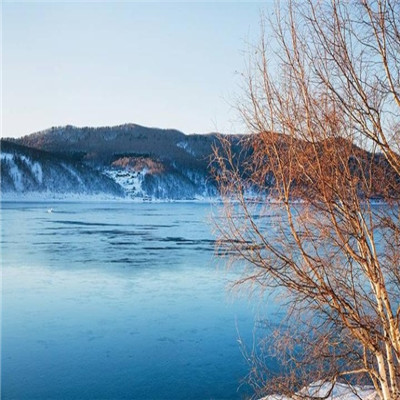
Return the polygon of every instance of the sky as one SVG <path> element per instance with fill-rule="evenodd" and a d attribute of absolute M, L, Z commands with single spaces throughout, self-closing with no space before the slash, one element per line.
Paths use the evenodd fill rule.
<path fill-rule="evenodd" d="M 260 10 L 267 12 L 273 4 L 257 2 L 158 3 L 73 1 L 66 2 L 2 1 L 2 137 L 17 137 L 51 127 L 64 125 L 87 126 L 109 126 L 127 123 L 134 123 L 146 126 L 178 129 L 186 133 L 204 133 L 211 132 L 238 133 L 243 129 L 234 106 L 235 98 L 240 94 L 242 79 L 239 73 L 245 70 L 247 43 L 255 43 L 259 35 Z"/>

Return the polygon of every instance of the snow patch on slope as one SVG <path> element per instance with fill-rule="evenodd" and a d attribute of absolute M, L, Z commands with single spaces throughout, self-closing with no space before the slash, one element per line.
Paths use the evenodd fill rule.
<path fill-rule="evenodd" d="M 73 176 L 78 182 L 79 184 L 83 186 L 84 184 L 84 183 L 79 175 L 70 167 L 64 163 L 61 163 L 61 165 L 65 170 L 69 172 L 69 174 Z"/>
<path fill-rule="evenodd" d="M 21 169 L 17 164 L 17 163 L 26 165 L 24 166 L 28 169 L 39 184 L 42 184 L 43 180 L 43 173 L 42 168 L 39 162 L 32 162 L 31 159 L 24 155 L 20 155 L 8 153 L 0 153 L 0 159 L 9 165 L 9 172 L 13 179 L 15 187 L 17 191 L 23 191 L 24 189 L 23 177 Z"/>
<path fill-rule="evenodd" d="M 43 173 L 41 165 L 37 162 L 33 162 L 27 157 L 23 155 L 20 155 L 20 157 L 29 167 L 35 177 L 40 184 L 43 182 Z"/>
<path fill-rule="evenodd" d="M 189 154 L 193 156 L 196 156 L 196 154 L 193 149 L 191 149 L 188 142 L 184 141 L 181 141 L 177 143 L 176 146 L 184 150 Z"/>
<path fill-rule="evenodd" d="M 9 153 L 2 153 L 0 154 L 1 160 L 5 161 L 9 166 L 9 172 L 14 182 L 15 187 L 17 191 L 23 191 L 24 187 L 22 179 L 22 175 L 18 167 L 15 162 L 14 155 Z"/>
<path fill-rule="evenodd" d="M 127 169 L 122 169 L 110 168 L 103 171 L 104 174 L 115 181 L 117 183 L 123 188 L 127 196 L 131 198 L 141 198 L 146 197 L 146 193 L 143 191 L 142 184 L 144 178 L 147 172 L 146 168 L 141 171 L 135 171 Z"/>

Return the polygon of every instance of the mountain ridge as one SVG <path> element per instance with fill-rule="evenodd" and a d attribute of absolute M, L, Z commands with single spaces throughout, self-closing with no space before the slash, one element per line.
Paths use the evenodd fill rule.
<path fill-rule="evenodd" d="M 55 158 L 67 159 L 98 173 L 116 183 L 127 198 L 136 199 L 188 200 L 213 197 L 217 195 L 216 183 L 209 170 L 213 148 L 219 145 L 218 134 L 186 134 L 175 129 L 150 128 L 130 123 L 107 127 L 77 127 L 70 125 L 54 127 L 15 139 L 2 139 L 2 143 L 13 143 L 24 148 L 19 158 L 26 157 L 27 149 L 34 149 L 52 154 Z M 9 173 L 6 182 L 2 183 L 2 193 L 11 192 L 16 183 L 11 184 L 12 178 Z M 10 170 L 10 157 L 7 164 L 4 168 Z M 56 193 L 62 188 L 53 187 Z M 92 192 L 91 188 L 81 190 Z M 6 161 L 2 158 L 2 168 Z M 23 165 L 18 160 L 17 165 Z"/>
<path fill-rule="evenodd" d="M 183 200 L 206 199 L 218 197 L 218 183 L 212 171 L 214 150 L 222 147 L 218 134 L 193 134 L 187 135 L 180 131 L 173 129 L 150 128 L 130 123 L 111 127 L 85 127 L 81 128 L 68 125 L 61 127 L 54 127 L 15 139 L 2 139 L 1 167 L 2 171 L 1 190 L 2 196 L 12 194 L 16 197 L 34 192 L 55 197 L 59 195 L 66 196 L 70 193 L 86 195 L 96 194 L 121 198 L 144 200 Z M 250 159 L 254 149 L 263 149 L 262 135 L 258 135 L 250 142 L 242 140 L 246 135 L 225 135 L 231 145 L 233 159 L 243 170 L 239 172 L 247 175 L 246 164 L 241 161 Z M 389 174 L 390 170 L 382 155 L 369 153 L 353 144 L 353 156 L 359 157 L 369 165 L 371 161 L 396 182 L 400 179 Z M 252 191 L 261 189 L 263 194 L 268 193 L 270 182 L 264 181 L 259 188 L 249 188 L 249 196 L 253 196 Z M 350 158 L 356 177 L 358 165 Z M 379 198 L 380 194 L 377 189 L 371 196 Z M 280 135 L 278 139 L 285 143 L 286 135 Z M 41 170 L 49 173 L 40 175 Z M 11 147 L 12 152 L 4 152 Z M 343 140 L 338 137 L 331 140 Z"/>

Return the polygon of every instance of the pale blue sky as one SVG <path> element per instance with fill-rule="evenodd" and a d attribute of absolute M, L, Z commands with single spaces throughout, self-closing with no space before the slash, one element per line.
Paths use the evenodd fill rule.
<path fill-rule="evenodd" d="M 246 41 L 255 41 L 259 34 L 259 11 L 273 8 L 271 3 L 233 3 L 221 2 L 203 3 L 183 2 L 179 3 L 99 2 L 9 2 L 3 2 L 3 62 L 3 136 L 19 136 L 54 126 L 69 124 L 80 126 L 94 126 L 113 125 L 131 122 L 149 126 L 178 129 L 188 133 L 203 133 L 213 131 L 233 132 L 242 129 L 230 104 L 239 91 L 240 77 L 236 72 L 244 69 Z"/>

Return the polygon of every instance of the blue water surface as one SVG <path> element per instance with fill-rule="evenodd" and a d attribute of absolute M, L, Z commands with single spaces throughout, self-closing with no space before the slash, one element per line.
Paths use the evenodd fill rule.
<path fill-rule="evenodd" d="M 246 385 L 240 385 L 249 368 L 238 344 L 239 335 L 251 345 L 254 323 L 260 312 L 259 301 L 229 292 L 228 288 L 239 276 L 237 272 L 227 271 L 222 261 L 215 258 L 210 205 L 190 203 L 1 203 L 2 317 L 2 362 L 1 391 L 3 399 L 234 399 L 247 398 L 252 393 Z"/>

